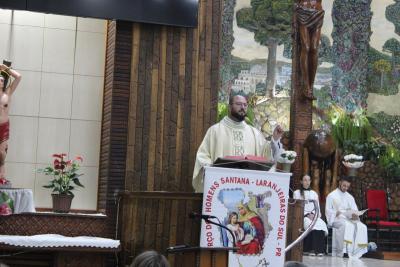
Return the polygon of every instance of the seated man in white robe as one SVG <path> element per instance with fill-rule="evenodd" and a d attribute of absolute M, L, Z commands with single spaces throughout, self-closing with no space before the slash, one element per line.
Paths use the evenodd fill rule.
<path fill-rule="evenodd" d="M 278 125 L 274 130 L 273 135 L 272 147 L 266 140 L 260 131 L 253 127 L 247 124 L 244 120 L 247 114 L 247 99 L 240 95 L 235 95 L 229 98 L 229 114 L 220 121 L 209 128 L 197 152 L 192 184 L 196 192 L 203 192 L 203 186 L 204 166 L 210 166 L 217 158 L 227 156 L 244 156 L 248 155 L 263 156 L 269 160 L 276 159 L 282 149 L 282 145 L 280 142 L 283 132 L 282 128 Z"/>
<path fill-rule="evenodd" d="M 341 177 L 338 188 L 328 194 L 326 201 L 325 213 L 327 218 L 328 225 L 333 228 L 332 245 L 332 255 L 342 257 L 344 253 L 347 253 L 349 257 L 359 258 L 367 252 L 368 242 L 367 229 L 366 225 L 360 222 L 358 213 L 358 209 L 353 196 L 347 192 L 351 184 L 349 177 Z"/>

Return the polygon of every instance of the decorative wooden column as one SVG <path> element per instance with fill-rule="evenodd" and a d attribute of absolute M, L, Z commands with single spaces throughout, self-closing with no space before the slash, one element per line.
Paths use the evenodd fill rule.
<path fill-rule="evenodd" d="M 299 180 L 303 172 L 303 168 L 302 164 L 303 160 L 303 145 L 305 140 L 312 129 L 312 100 L 305 98 L 302 92 L 303 92 L 305 86 L 303 82 L 300 65 L 300 59 L 301 43 L 299 34 L 295 6 L 294 9 L 293 15 L 292 38 L 293 47 L 292 54 L 292 81 L 290 117 L 290 148 L 297 152 L 298 157 L 292 167 L 293 176 L 292 177 L 291 187 L 296 188 L 299 186 Z"/>
<path fill-rule="evenodd" d="M 300 200 L 294 201 L 293 199 L 289 199 L 287 225 L 286 247 L 292 242 L 298 238 L 302 233 L 300 230 L 303 229 L 304 208 L 304 204 L 305 204 L 304 200 Z M 302 261 L 303 247 L 303 242 L 301 242 L 296 245 L 289 251 L 286 253 L 285 260 L 288 261 Z"/>
<path fill-rule="evenodd" d="M 110 233 L 115 233 L 115 226 L 117 218 L 116 196 L 117 192 L 125 190 L 125 172 L 126 152 L 128 133 L 128 121 L 129 101 L 130 83 L 132 40 L 132 23 L 128 22 L 114 21 L 109 21 L 107 27 L 107 44 L 104 88 L 103 109 L 101 143 L 98 194 L 98 210 L 107 214 L 109 220 L 108 223 Z"/>
<path fill-rule="evenodd" d="M 303 162 L 303 145 L 306 138 L 312 129 L 312 101 L 303 97 L 301 92 L 302 86 L 301 76 L 299 62 L 300 62 L 299 55 L 299 39 L 297 31 L 293 26 L 294 35 L 293 33 L 293 46 L 292 69 L 292 89 L 290 115 L 290 147 L 298 154 L 297 158 L 292 167 L 293 177 L 292 175 L 293 182 L 292 186 L 296 188 L 299 184 L 299 180 L 303 171 L 302 160 Z M 296 15 L 294 13 L 294 21 Z"/>

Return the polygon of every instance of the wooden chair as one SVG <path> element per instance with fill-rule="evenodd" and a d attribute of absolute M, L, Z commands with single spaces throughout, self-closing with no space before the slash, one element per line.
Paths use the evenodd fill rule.
<path fill-rule="evenodd" d="M 396 247 L 400 245 L 400 240 L 397 236 L 400 235 L 400 224 L 399 217 L 397 217 L 397 221 L 392 219 L 392 214 L 398 213 L 400 216 L 400 210 L 388 210 L 387 196 L 385 190 L 374 190 L 370 189 L 366 191 L 366 202 L 368 210 L 367 215 L 366 222 L 369 231 L 375 232 L 375 239 L 379 249 L 387 248 Z"/>

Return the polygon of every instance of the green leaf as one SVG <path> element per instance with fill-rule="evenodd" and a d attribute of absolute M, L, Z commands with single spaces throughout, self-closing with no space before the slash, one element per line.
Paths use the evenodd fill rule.
<path fill-rule="evenodd" d="M 71 191 L 75 189 L 76 185 L 82 187 L 84 186 L 79 182 L 79 177 L 83 175 L 78 173 L 80 166 L 74 159 L 70 165 L 65 164 L 69 161 L 66 157 L 60 160 L 60 164 L 65 166 L 62 170 L 54 169 L 53 165 L 46 167 L 42 169 L 38 169 L 38 171 L 47 175 L 51 175 L 52 177 L 48 184 L 42 187 L 52 189 L 52 192 L 59 194 L 71 194 L 73 195 Z"/>
<path fill-rule="evenodd" d="M 0 197 L 0 204 L 3 203 L 4 203 L 9 206 L 13 213 L 14 211 L 14 202 L 6 192 L 1 192 Z"/>
<path fill-rule="evenodd" d="M 0 197 L 0 203 L 5 202 L 8 196 L 8 194 L 4 192 L 1 192 Z"/>
<path fill-rule="evenodd" d="M 80 182 L 78 178 L 74 179 L 73 178 L 73 182 L 77 185 L 81 187 L 84 187 Z"/>

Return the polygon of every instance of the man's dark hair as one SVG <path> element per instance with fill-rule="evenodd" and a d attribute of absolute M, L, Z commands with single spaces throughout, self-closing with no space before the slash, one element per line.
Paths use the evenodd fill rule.
<path fill-rule="evenodd" d="M 339 180 L 340 181 L 346 181 L 350 183 L 352 182 L 352 181 L 351 177 L 347 176 L 341 176 Z"/>
<path fill-rule="evenodd" d="M 232 105 L 233 103 L 233 98 L 236 96 L 241 96 L 245 98 L 246 98 L 246 102 L 247 101 L 247 97 L 244 95 L 240 93 L 232 93 L 229 98 L 229 105 Z"/>
<path fill-rule="evenodd" d="M 138 255 L 134 260 L 130 266 L 131 267 L 170 267 L 170 265 L 166 258 L 162 255 L 156 251 L 150 250 L 151 251 L 146 251 Z"/>
<path fill-rule="evenodd" d="M 285 267 L 308 267 L 308 266 L 300 262 L 293 261 L 289 261 L 285 263 L 284 266 Z"/>

